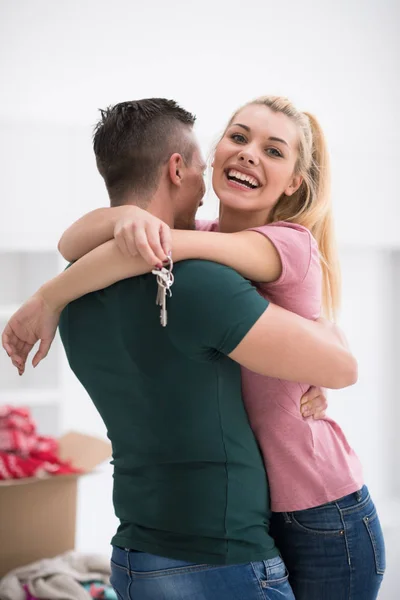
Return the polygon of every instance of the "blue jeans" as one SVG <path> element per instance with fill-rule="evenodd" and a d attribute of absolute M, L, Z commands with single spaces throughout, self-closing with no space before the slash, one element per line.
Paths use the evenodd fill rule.
<path fill-rule="evenodd" d="M 111 562 L 111 582 L 120 600 L 296 600 L 288 582 L 288 574 L 281 558 L 279 557 L 260 562 L 229 566 L 216 566 L 205 564 L 197 564 L 114 547 Z"/>
<path fill-rule="evenodd" d="M 274 513 L 271 524 L 271 534 L 274 538 L 290 573 L 290 581 L 296 600 L 376 600 L 385 569 L 385 549 L 383 536 L 377 512 L 365 485 L 361 490 L 329 504 L 307 510 L 288 513 Z"/>

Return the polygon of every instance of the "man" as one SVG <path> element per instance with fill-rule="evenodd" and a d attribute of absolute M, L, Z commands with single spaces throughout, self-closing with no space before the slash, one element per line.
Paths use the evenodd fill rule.
<path fill-rule="evenodd" d="M 284 565 L 268 532 L 269 514 L 268 485 L 261 456 L 242 403 L 239 364 L 263 374 L 287 378 L 290 369 L 297 379 L 313 383 L 314 366 L 335 362 L 343 386 L 354 382 L 354 361 L 329 330 L 268 304 L 247 281 L 230 269 L 207 261 L 187 261 L 175 266 L 174 296 L 168 300 L 168 327 L 161 327 L 155 302 L 157 286 L 152 274 L 128 279 L 69 303 L 61 315 L 60 332 L 71 368 L 85 387 L 104 420 L 113 448 L 114 480 L 114 507 L 121 524 L 113 539 L 112 582 L 120 598 L 147 600 L 203 599 L 208 600 L 278 598 L 293 599 Z M 204 164 L 191 129 L 195 118 L 172 102 L 160 98 L 119 104 L 104 112 L 93 139 L 98 168 L 106 183 L 112 205 L 139 204 L 172 227 L 190 227 L 204 192 L 203 175 Z M 23 306 L 9 322 L 3 336 L 3 344 L 20 370 L 36 339 L 43 339 L 39 359 L 45 355 L 52 337 L 41 322 L 36 327 Z M 57 306 L 57 279 L 73 278 L 85 261 L 85 257 L 42 289 L 46 303 Z"/>

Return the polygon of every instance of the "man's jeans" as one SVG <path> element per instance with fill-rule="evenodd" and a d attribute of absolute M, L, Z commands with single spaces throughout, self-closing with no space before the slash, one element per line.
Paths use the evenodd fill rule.
<path fill-rule="evenodd" d="M 114 546 L 111 563 L 111 582 L 120 600 L 296 600 L 288 582 L 288 574 L 281 558 L 276 558 L 260 562 L 229 566 L 215 566 L 204 564 L 196 564 L 123 549 Z"/>
<path fill-rule="evenodd" d="M 365 485 L 362 489 L 341 499 L 319 507 L 290 513 L 274 513 L 270 531 L 280 550 L 290 573 L 290 581 L 297 600 L 373 600 L 377 598 L 385 569 L 385 545 L 381 527 L 375 506 Z"/>

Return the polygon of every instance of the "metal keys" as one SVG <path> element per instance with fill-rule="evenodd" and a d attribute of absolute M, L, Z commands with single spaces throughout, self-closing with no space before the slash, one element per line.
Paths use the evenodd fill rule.
<path fill-rule="evenodd" d="M 172 293 L 171 288 L 174 281 L 174 277 L 172 272 L 173 266 L 172 258 L 168 257 L 168 264 L 165 268 L 163 265 L 162 269 L 155 269 L 151 272 L 157 277 L 158 291 L 157 289 L 156 305 L 160 306 L 160 323 L 164 328 L 167 324 L 167 311 L 166 304 L 167 296 L 171 297 Z"/>

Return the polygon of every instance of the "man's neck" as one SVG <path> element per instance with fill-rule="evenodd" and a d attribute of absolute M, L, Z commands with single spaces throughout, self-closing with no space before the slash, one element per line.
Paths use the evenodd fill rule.
<path fill-rule="evenodd" d="M 167 190 L 160 187 L 154 194 L 148 203 L 144 205 L 143 198 L 139 199 L 136 195 L 130 195 L 125 198 L 124 205 L 133 205 L 138 206 L 163 221 L 172 228 L 174 227 L 174 218 L 173 203 Z"/>
<path fill-rule="evenodd" d="M 155 196 L 146 208 L 147 211 L 167 224 L 169 227 L 174 228 L 174 214 L 171 203 L 166 201 L 165 197 L 162 198 L 158 196 Z"/>

